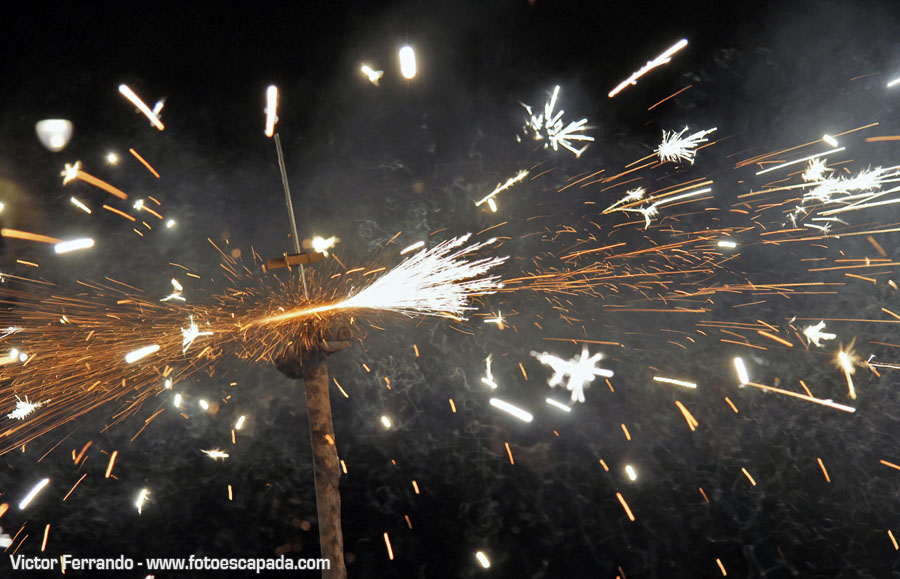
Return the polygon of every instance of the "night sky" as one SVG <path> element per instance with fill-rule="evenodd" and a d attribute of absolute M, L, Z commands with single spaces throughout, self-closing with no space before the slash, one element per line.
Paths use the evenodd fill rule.
<path fill-rule="evenodd" d="M 508 2 L 306 2 L 201 8 L 157 5 L 32 7 L 6 15 L 0 29 L 0 193 L 2 226 L 62 238 L 93 237 L 94 249 L 60 256 L 45 244 L 6 238 L 0 257 L 0 272 L 53 282 L 61 294 L 77 293 L 76 280 L 114 278 L 160 298 L 170 294 L 178 263 L 200 273 L 199 279 L 181 277 L 188 300 L 205 303 L 227 288 L 212 241 L 264 278 L 251 256 L 278 257 L 292 248 L 274 142 L 263 135 L 265 88 L 280 87 L 278 122 L 301 237 L 339 236 L 335 253 L 342 262 L 372 268 L 400 263 L 399 249 L 422 239 L 429 244 L 487 229 L 501 241 L 487 253 L 510 257 L 497 273 L 508 279 L 607 260 L 605 252 L 566 262 L 569 252 L 621 242 L 634 249 L 665 245 L 688 233 L 731 227 L 740 246 L 715 272 L 648 292 L 624 282 L 586 292 L 513 291 L 477 298 L 469 321 L 361 313 L 353 346 L 329 359 L 329 371 L 350 396 L 331 388 L 337 449 L 348 470 L 341 480 L 345 553 L 349 577 L 697 578 L 728 577 L 900 577 L 898 554 L 887 531 L 900 536 L 900 472 L 878 461 L 900 464 L 900 394 L 894 369 L 855 367 L 856 401 L 832 355 L 851 343 L 862 360 L 900 364 L 896 324 L 861 321 L 827 321 L 837 338 L 817 348 L 789 331 L 827 319 L 896 321 L 900 296 L 887 282 L 897 278 L 900 234 L 859 235 L 900 224 L 897 205 L 846 214 L 833 228 L 853 235 L 800 243 L 768 244 L 766 234 L 791 227 L 777 207 L 753 221 L 740 196 L 777 181 L 800 182 L 793 170 L 757 177 L 764 166 L 739 162 L 875 123 L 839 138 L 848 151 L 828 158 L 839 175 L 898 164 L 900 144 L 865 138 L 900 134 L 896 110 L 900 87 L 885 88 L 900 72 L 900 5 L 890 2 L 624 3 L 523 1 Z M 107 430 L 120 406 L 111 403 L 0 457 L 0 501 L 11 505 L 0 522 L 19 554 L 40 555 L 44 528 L 51 524 L 44 556 L 318 557 L 319 551 L 311 456 L 303 386 L 267 364 L 243 360 L 225 350 L 211 373 L 199 373 L 148 399 L 137 412 Z M 81 181 L 62 187 L 62 167 L 78 159 L 87 171 L 138 198 L 153 195 L 177 225 L 137 235 L 123 219 L 109 212 L 82 213 L 68 199 L 131 208 Z M 526 136 L 524 102 L 539 110 L 557 84 L 566 120 L 589 119 L 590 146 L 579 158 Z M 616 375 L 594 381 L 567 414 L 545 403 L 547 396 L 568 404 L 568 391 L 546 385 L 552 372 L 530 352 L 576 357 L 585 345 Z M 694 162 L 652 166 L 607 183 L 565 187 L 596 170 L 613 177 L 658 147 L 662 133 L 718 127 Z M 712 196 L 664 210 L 650 228 L 634 215 L 600 213 L 634 186 L 652 191 L 712 179 Z M 834 282 L 823 291 L 726 292 L 671 303 L 672 291 L 712 285 Z M 800 380 L 818 397 L 857 408 L 853 414 L 738 385 L 731 359 L 742 356 L 755 382 L 803 393 Z M 66 150 L 52 154 L 39 143 L 33 126 L 43 118 L 69 118 L 75 130 Z M 689 46 L 612 99 L 606 93 L 681 37 Z M 117 92 L 125 82 L 151 105 L 165 97 L 160 133 Z M 530 178 L 498 195 L 496 213 L 474 203 L 522 169 Z M 404 43 L 415 47 L 420 74 L 409 82 L 400 76 L 397 52 Z M 721 324 L 768 324 L 790 347 L 751 331 L 721 333 Z M 0 383 L 0 441 L 10 425 L 15 391 Z M 494 396 L 532 411 L 528 425 L 490 406 Z M 811 271 L 868 257 L 888 259 L 876 269 Z M 52 482 L 26 511 L 16 505 L 38 479 Z M 820 143 L 769 158 L 785 162 L 828 149 Z M 695 391 L 652 381 L 660 375 L 695 381 Z M 8 557 L 0 553 L 0 577 L 53 576 L 10 571 Z M 363 62 L 385 73 L 374 87 L 358 69 Z M 631 273 L 660 263 L 638 256 L 626 260 Z M 157 180 L 127 152 L 136 149 L 162 176 Z M 141 515 L 132 504 L 142 487 L 152 492 Z M 497 391 L 481 382 L 490 353 Z M 700 423 L 693 433 L 674 401 L 678 400 Z M 200 450 L 222 447 L 230 458 L 214 462 Z M 91 441 L 87 460 L 75 466 L 71 455 Z M 241 414 L 247 421 L 232 445 L 231 428 Z M 113 478 L 104 477 L 111 452 L 118 451 Z M 215 413 L 198 408 L 199 399 L 218 401 Z M 625 497 L 636 518 L 630 522 L 616 495 Z M 146 577 L 138 571 L 84 576 Z M 500 311 L 506 328 L 483 322 Z M 492 568 L 480 567 L 475 552 L 487 554 Z M 185 397 L 182 412 L 171 404 L 175 392 Z M 110 150 L 122 157 L 114 167 L 104 160 Z"/>

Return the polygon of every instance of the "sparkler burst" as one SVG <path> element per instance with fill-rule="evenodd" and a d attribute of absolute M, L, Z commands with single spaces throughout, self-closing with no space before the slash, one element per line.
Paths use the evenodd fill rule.
<path fill-rule="evenodd" d="M 574 154 L 576 158 L 581 156 L 587 149 L 587 143 L 579 149 L 573 146 L 572 141 L 581 142 L 593 142 L 595 138 L 584 133 L 588 128 L 586 118 L 566 124 L 563 119 L 564 110 L 555 111 L 560 88 L 557 84 L 544 106 L 543 113 L 535 114 L 531 106 L 520 102 L 528 115 L 524 129 L 526 134 L 530 132 L 534 140 L 546 140 L 545 148 L 551 147 L 555 152 L 561 146 Z"/>
<path fill-rule="evenodd" d="M 707 136 L 718 129 L 715 128 L 707 129 L 689 135 L 685 137 L 684 133 L 688 131 L 688 126 L 678 132 L 670 131 L 663 131 L 663 136 L 661 144 L 655 151 L 659 158 L 660 162 L 684 160 L 693 165 L 696 154 L 696 149 L 700 144 L 708 142 Z"/>
<path fill-rule="evenodd" d="M 551 367 L 553 373 L 547 382 L 551 387 L 560 386 L 565 382 L 565 388 L 571 392 L 571 401 L 576 402 L 585 402 L 584 388 L 598 376 L 609 378 L 615 375 L 612 371 L 598 367 L 597 363 L 604 357 L 602 353 L 590 354 L 586 345 L 579 356 L 566 360 L 545 352 L 538 353 L 532 350 L 531 355 L 536 358 L 543 364 Z"/>

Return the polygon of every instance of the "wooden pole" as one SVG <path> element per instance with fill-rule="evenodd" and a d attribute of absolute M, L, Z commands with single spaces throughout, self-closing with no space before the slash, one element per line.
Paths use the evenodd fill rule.
<path fill-rule="evenodd" d="M 326 359 L 328 354 L 321 349 L 305 350 L 302 359 L 302 370 L 306 396 L 310 435 L 314 465 L 314 476 L 321 554 L 331 562 L 331 570 L 322 573 L 325 579 L 346 579 L 346 574 L 343 551 L 343 540 L 341 526 L 341 502 L 339 490 L 340 469 L 335 442 L 329 394 L 329 379 Z"/>

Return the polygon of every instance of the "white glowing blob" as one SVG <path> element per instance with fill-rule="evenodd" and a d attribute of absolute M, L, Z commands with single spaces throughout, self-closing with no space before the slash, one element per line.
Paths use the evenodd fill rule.
<path fill-rule="evenodd" d="M 133 363 L 155 352 L 159 351 L 160 346 L 155 344 L 140 348 L 129 353 L 125 357 L 126 363 Z"/>
<path fill-rule="evenodd" d="M 491 405 L 515 417 L 524 422 L 530 423 L 533 419 L 533 415 L 530 413 L 512 404 L 497 398 L 492 398 L 488 401 Z"/>
<path fill-rule="evenodd" d="M 380 420 L 383 426 L 388 429 L 392 427 L 392 422 L 389 417 L 385 416 L 381 416 Z"/>
<path fill-rule="evenodd" d="M 405 45 L 399 51 L 399 56 L 402 76 L 409 81 L 417 75 L 417 65 L 415 51 L 410 45 Z"/>
<path fill-rule="evenodd" d="M 581 355 L 565 360 L 545 352 L 540 353 L 532 351 L 531 355 L 539 360 L 542 364 L 550 366 L 554 372 L 547 383 L 552 387 L 562 385 L 565 380 L 565 386 L 571 393 L 571 401 L 584 402 L 584 387 L 594 380 L 596 376 L 611 377 L 615 374 L 611 371 L 597 367 L 597 363 L 604 357 L 600 352 L 590 356 L 587 347 L 584 346 Z"/>
<path fill-rule="evenodd" d="M 73 126 L 70 121 L 63 119 L 46 119 L 36 123 L 35 130 L 40 141 L 46 148 L 52 152 L 58 152 L 65 148 L 71 138 L 73 130 Z"/>
<path fill-rule="evenodd" d="M 268 137 L 272 137 L 274 133 L 274 128 L 277 121 L 278 88 L 272 85 L 267 88 L 266 95 L 267 105 L 265 110 L 266 116 L 265 135 Z"/>

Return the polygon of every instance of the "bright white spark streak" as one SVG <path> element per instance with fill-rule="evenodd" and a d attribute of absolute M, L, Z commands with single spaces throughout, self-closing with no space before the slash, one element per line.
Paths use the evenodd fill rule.
<path fill-rule="evenodd" d="M 834 148 L 838 147 L 839 145 L 838 141 L 833 137 L 827 134 L 824 134 L 822 138 L 823 141 L 830 146 Z"/>
<path fill-rule="evenodd" d="M 482 377 L 481 381 L 489 386 L 493 389 L 499 388 L 494 379 L 491 368 L 492 362 L 492 354 L 489 354 L 485 360 L 486 366 L 486 373 L 484 377 Z"/>
<path fill-rule="evenodd" d="M 118 91 L 143 113 L 158 130 L 162 131 L 165 127 L 158 117 L 127 85 L 121 84 Z"/>
<path fill-rule="evenodd" d="M 182 400 L 182 396 L 179 392 L 178 394 L 176 394 L 173 400 L 173 405 L 178 408 L 182 407 L 181 406 Z"/>
<path fill-rule="evenodd" d="M 214 460 L 222 459 L 223 461 L 231 455 L 219 449 L 213 449 L 211 450 L 200 450 L 205 454 Z"/>
<path fill-rule="evenodd" d="M 558 401 L 551 398 L 546 398 L 546 402 L 550 405 L 563 411 L 567 412 L 571 412 L 571 407 Z"/>
<path fill-rule="evenodd" d="M 507 413 L 524 422 L 529 423 L 534 419 L 532 414 L 520 408 L 502 400 L 495 398 L 490 398 L 489 403 L 494 407 Z"/>
<path fill-rule="evenodd" d="M 742 386 L 750 382 L 749 375 L 743 360 L 739 357 L 735 357 L 733 361 L 734 367 L 735 367 L 740 384 Z"/>
<path fill-rule="evenodd" d="M 212 335 L 213 331 L 207 331 L 203 332 L 199 331 L 199 328 L 193 319 L 193 315 L 190 315 L 190 324 L 188 329 L 182 328 L 181 330 L 183 337 L 183 352 L 184 354 L 187 350 L 198 337 Z"/>
<path fill-rule="evenodd" d="M 654 381 L 664 383 L 676 385 L 685 387 L 690 388 L 697 388 L 697 384 L 690 382 L 674 379 L 658 376 L 654 376 L 653 379 Z"/>
<path fill-rule="evenodd" d="M 484 323 L 492 323 L 497 325 L 498 329 L 503 330 L 504 328 L 504 320 L 502 317 L 502 312 L 498 311 L 497 317 L 492 318 L 484 319 Z"/>
<path fill-rule="evenodd" d="M 410 46 L 407 45 L 400 48 L 398 55 L 400 60 L 401 74 L 405 79 L 410 80 L 416 76 L 417 72 L 417 68 L 416 55 L 414 49 Z"/>
<path fill-rule="evenodd" d="M 487 569 L 491 567 L 491 563 L 486 555 L 483 551 L 479 551 L 474 554 L 479 563 L 483 568 Z"/>
<path fill-rule="evenodd" d="M 807 168 L 801 175 L 802 179 L 806 182 L 818 182 L 824 180 L 827 173 L 833 170 L 827 167 L 827 160 L 823 158 L 817 158 L 809 161 Z"/>
<path fill-rule="evenodd" d="M 490 270 L 506 261 L 506 257 L 467 259 L 469 255 L 493 243 L 495 239 L 473 244 L 454 250 L 467 242 L 471 233 L 442 242 L 429 250 L 423 250 L 408 258 L 358 293 L 338 305 L 342 309 L 373 309 L 393 311 L 398 313 L 443 316 L 449 315 L 464 319 L 465 313 L 474 309 L 469 303 L 469 296 L 493 294 L 503 286 L 499 276 L 480 277 Z"/>
<path fill-rule="evenodd" d="M 363 63 L 360 70 L 368 77 L 368 79 L 373 85 L 378 86 L 380 80 L 384 74 L 384 72 L 380 70 L 375 70 Z"/>
<path fill-rule="evenodd" d="M 717 242 L 717 247 L 724 248 L 728 248 L 733 249 L 737 247 L 737 243 L 733 241 L 723 240 Z"/>
<path fill-rule="evenodd" d="M 702 143 L 708 142 L 707 135 L 717 130 L 715 127 L 710 129 L 700 131 L 683 138 L 683 135 L 689 129 L 686 127 L 677 133 L 673 131 L 663 131 L 663 136 L 661 144 L 654 152 L 658 155 L 660 162 L 684 160 L 693 165 L 696 154 L 696 148 Z"/>
<path fill-rule="evenodd" d="M 49 484 L 50 480 L 49 478 L 44 478 L 35 485 L 24 498 L 20 501 L 18 506 L 20 510 L 26 509 L 39 492 Z"/>
<path fill-rule="evenodd" d="M 166 222 L 166 226 L 167 228 L 171 228 L 175 226 L 176 223 L 174 219 L 171 219 Z"/>
<path fill-rule="evenodd" d="M 315 252 L 324 254 L 327 258 L 328 254 L 328 249 L 332 249 L 341 240 L 335 236 L 328 237 L 327 239 L 317 235 L 312 238 L 311 243 L 312 247 Z"/>
<path fill-rule="evenodd" d="M 897 78 L 892 80 L 887 83 L 886 88 L 890 88 L 898 84 L 900 84 L 900 77 Z"/>
<path fill-rule="evenodd" d="M 400 255 L 404 255 L 411 252 L 421 248 L 425 246 L 425 241 L 419 241 L 414 243 L 400 251 Z"/>
<path fill-rule="evenodd" d="M 607 96 L 612 99 L 617 94 L 630 85 L 636 85 L 638 79 L 651 70 L 669 63 L 673 55 L 685 47 L 688 43 L 687 39 L 681 39 L 676 43 L 654 59 L 649 61 L 642 68 L 635 72 L 627 79 L 615 87 Z"/>
<path fill-rule="evenodd" d="M 144 505 L 149 498 L 150 492 L 148 489 L 145 488 L 140 491 L 136 500 L 134 504 L 137 509 L 139 515 L 142 514 L 142 510 Z"/>
<path fill-rule="evenodd" d="M 176 292 L 183 292 L 184 288 L 177 279 L 173 278 L 172 277 L 171 282 L 171 283 L 173 287 Z"/>
<path fill-rule="evenodd" d="M 29 402 L 27 395 L 24 400 L 19 399 L 18 394 L 15 397 L 17 401 L 15 409 L 11 413 L 7 414 L 7 418 L 11 419 L 22 420 L 29 416 L 40 407 L 50 402 L 50 399 L 40 402 Z"/>
<path fill-rule="evenodd" d="M 611 377 L 615 374 L 612 371 L 595 366 L 602 359 L 603 354 L 599 352 L 589 357 L 588 347 L 584 346 L 581 355 L 565 360 L 545 352 L 539 353 L 532 350 L 531 355 L 539 360 L 542 364 L 550 366 L 554 372 L 548 381 L 548 385 L 552 387 L 562 385 L 565 379 L 565 386 L 571 393 L 571 401 L 576 402 L 585 402 L 584 389 L 586 385 L 593 381 L 596 376 Z"/>
<path fill-rule="evenodd" d="M 484 203 L 492 200 L 496 195 L 523 180 L 530 172 L 526 170 L 521 170 L 513 177 L 509 178 L 506 182 L 497 185 L 493 191 L 479 201 L 474 204 L 477 207 Z"/>
<path fill-rule="evenodd" d="M 130 364 L 135 362 L 155 352 L 159 351 L 160 346 L 155 344 L 140 348 L 129 353 L 125 357 L 125 361 Z"/>
<path fill-rule="evenodd" d="M 165 96 L 155 103 L 154 107 L 153 107 L 152 111 L 155 116 L 159 117 L 160 114 L 165 105 Z"/>
<path fill-rule="evenodd" d="M 838 147 L 825 152 L 812 155 L 799 159 L 774 166 L 760 171 L 756 173 L 757 176 L 789 166 L 804 162 L 834 153 L 844 151 L 845 147 Z"/>
<path fill-rule="evenodd" d="M 588 145 L 576 150 L 570 141 L 594 142 L 594 137 L 584 134 L 588 122 L 587 118 L 571 122 L 567 126 L 562 119 L 565 111 L 554 112 L 560 88 L 556 86 L 552 94 L 545 104 L 543 113 L 535 115 L 529 105 L 520 103 L 526 111 L 528 115 L 524 129 L 527 135 L 529 129 L 533 134 L 533 140 L 547 140 L 544 148 L 552 147 L 555 152 L 561 146 L 570 151 L 578 158 L 587 149 Z"/>
<path fill-rule="evenodd" d="M 645 229 L 649 228 L 653 218 L 659 214 L 659 209 L 668 204 L 688 198 L 693 197 L 711 192 L 711 188 L 704 188 L 669 197 L 662 197 L 648 205 L 643 205 L 637 208 L 631 207 L 616 207 L 627 200 L 627 196 L 603 212 L 606 213 L 613 211 L 640 213 L 644 217 L 645 223 Z"/>
<path fill-rule="evenodd" d="M 172 387 L 172 380 L 170 379 L 166 379 L 164 382 L 164 388 L 167 389 L 171 389 Z"/>
<path fill-rule="evenodd" d="M 392 422 L 389 417 L 383 415 L 379 418 L 384 428 L 389 429 L 392 427 Z"/>
<path fill-rule="evenodd" d="M 807 338 L 808 342 L 813 344 L 818 347 L 822 347 L 821 340 L 831 340 L 836 338 L 836 334 L 827 333 L 822 331 L 825 327 L 825 321 L 821 321 L 814 326 L 808 326 L 803 329 L 803 335 Z"/>
<path fill-rule="evenodd" d="M 625 470 L 627 475 L 631 481 L 636 481 L 637 477 L 637 473 L 632 465 L 626 465 Z"/>
<path fill-rule="evenodd" d="M 209 404 L 206 400 L 202 399 L 201 399 L 199 400 L 198 401 L 198 405 L 202 410 L 207 411 L 209 410 Z"/>
<path fill-rule="evenodd" d="M 113 152 L 109 152 L 106 156 L 106 160 L 108 164 L 112 165 L 116 165 L 119 161 L 119 157 L 117 153 Z"/>
<path fill-rule="evenodd" d="M 90 248 L 94 246 L 94 240 L 90 238 L 83 238 L 62 242 L 55 244 L 54 249 L 57 254 L 65 253 L 82 249 Z"/>
<path fill-rule="evenodd" d="M 268 137 L 272 137 L 274 133 L 274 128 L 277 121 L 278 89 L 275 85 L 271 85 L 267 88 L 266 95 L 267 103 L 265 111 L 266 115 L 266 122 L 264 134 Z"/>
<path fill-rule="evenodd" d="M 83 203 L 74 197 L 70 198 L 71 203 L 82 210 L 87 213 L 90 214 L 92 213 L 91 209 L 88 207 Z"/>
<path fill-rule="evenodd" d="M 247 418 L 243 415 L 238 418 L 234 426 L 235 431 L 236 430 L 241 430 L 245 423 L 246 419 Z"/>

